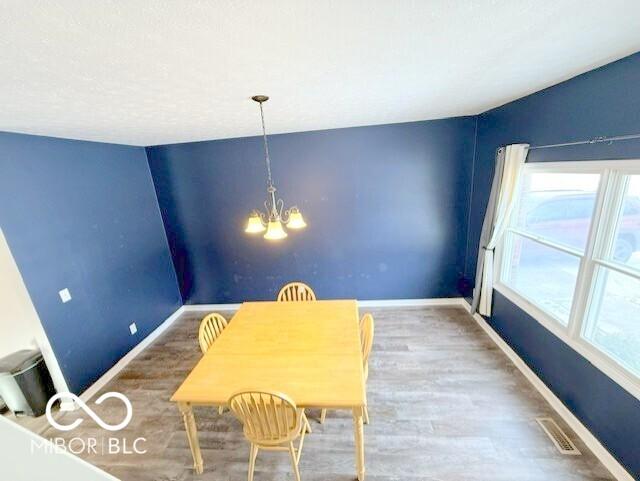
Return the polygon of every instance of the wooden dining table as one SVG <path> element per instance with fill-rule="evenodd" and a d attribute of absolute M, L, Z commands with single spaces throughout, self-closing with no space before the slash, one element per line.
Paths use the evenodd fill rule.
<path fill-rule="evenodd" d="M 352 412 L 355 442 L 357 479 L 363 481 L 365 473 L 363 427 L 363 409 L 366 404 L 366 399 L 357 305 L 356 300 L 329 300 L 301 302 L 244 302 L 221 335 L 203 356 L 171 398 L 178 406 L 183 418 L 196 472 L 200 475 L 204 468 L 192 406 L 225 406 L 231 395 L 242 390 L 270 391 L 285 393 L 301 408 L 347 409 Z"/>

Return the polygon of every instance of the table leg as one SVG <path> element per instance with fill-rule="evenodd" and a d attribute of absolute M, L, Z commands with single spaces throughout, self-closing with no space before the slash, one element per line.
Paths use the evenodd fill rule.
<path fill-rule="evenodd" d="M 179 409 L 183 417 L 190 448 L 192 453 L 194 464 L 194 469 L 197 474 L 203 474 L 203 463 L 197 435 L 197 429 L 191 404 L 187 403 L 178 403 Z"/>
<path fill-rule="evenodd" d="M 364 448 L 363 425 L 363 408 L 361 407 L 353 408 L 354 433 L 355 437 L 357 476 L 358 481 L 364 481 L 365 475 Z"/>

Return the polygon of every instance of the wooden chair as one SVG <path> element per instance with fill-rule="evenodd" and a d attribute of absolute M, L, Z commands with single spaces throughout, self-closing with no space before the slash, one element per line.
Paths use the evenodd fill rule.
<path fill-rule="evenodd" d="M 366 313 L 361 320 L 360 325 L 360 332 L 363 361 L 364 379 L 366 384 L 368 377 L 368 360 L 372 349 L 374 333 L 374 321 L 373 317 L 370 313 Z"/>
<path fill-rule="evenodd" d="M 364 315 L 360 321 L 360 333 L 363 363 L 364 378 L 365 386 L 368 378 L 368 361 L 372 348 L 374 332 L 374 323 L 373 316 L 369 313 Z M 364 411 L 364 423 L 369 425 L 369 418 L 367 406 L 365 404 Z M 320 423 L 324 423 L 326 416 L 326 409 L 322 409 L 320 419 Z"/>
<path fill-rule="evenodd" d="M 299 282 L 293 282 L 285 285 L 279 292 L 277 298 L 277 302 L 293 302 L 316 301 L 316 296 L 312 289 L 306 284 Z"/>
<path fill-rule="evenodd" d="M 221 335 L 223 330 L 227 327 L 228 323 L 226 319 L 221 314 L 215 313 L 210 313 L 202 319 L 199 329 L 198 337 L 201 350 L 204 355 L 216 339 Z M 224 413 L 224 406 L 219 406 L 218 409 L 219 414 Z"/>
<path fill-rule="evenodd" d="M 299 462 L 306 432 L 312 432 L 303 409 L 297 408 L 294 402 L 285 394 L 274 392 L 248 391 L 241 391 L 231 396 L 228 403 L 232 412 L 242 422 L 244 435 L 250 443 L 250 450 L 248 476 L 248 481 L 252 481 L 255 468 L 255 463 L 259 449 L 289 451 L 296 481 L 300 481 Z M 294 441 L 299 438 L 298 448 L 294 448 Z"/>
<path fill-rule="evenodd" d="M 204 355 L 216 339 L 221 335 L 223 330 L 227 327 L 228 323 L 226 319 L 221 314 L 215 313 L 210 313 L 201 320 L 198 337 L 201 350 Z"/>

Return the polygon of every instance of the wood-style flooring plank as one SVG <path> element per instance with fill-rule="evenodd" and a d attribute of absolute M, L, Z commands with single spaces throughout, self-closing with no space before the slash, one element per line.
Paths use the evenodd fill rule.
<path fill-rule="evenodd" d="M 421 307 L 373 309 L 376 326 L 368 386 L 368 395 L 371 424 L 365 426 L 366 480 L 371 481 L 602 481 L 614 479 L 461 307 Z M 200 315 L 185 314 L 165 333 L 126 367 L 103 391 L 119 391 L 130 398 L 134 411 L 130 426 L 116 435 L 132 440 L 138 437 L 147 438 L 145 455 L 82 455 L 89 461 L 125 481 L 175 481 L 246 480 L 249 447 L 243 437 L 240 424 L 227 412 L 221 416 L 212 408 L 199 407 L 194 410 L 206 472 L 199 476 L 193 473 L 191 456 L 178 408 L 168 400 L 201 355 L 196 338 Z M 352 413 L 329 410 L 324 426 L 316 422 L 319 411 L 309 410 L 313 433 L 306 438 L 300 466 L 302 479 L 306 481 L 346 481 L 355 478 Z M 536 416 L 551 416 L 565 429 L 584 455 L 570 457 L 560 455 L 535 421 Z M 289 458 L 282 453 L 261 452 L 256 463 L 255 481 L 293 479 Z M 109 436 L 87 417 L 86 421 L 70 434 L 47 429 L 45 437 Z M 122 414 L 120 402 L 113 399 L 100 406 L 88 403 L 106 421 L 118 422 Z M 83 414 L 77 412 L 63 415 L 72 419 Z"/>

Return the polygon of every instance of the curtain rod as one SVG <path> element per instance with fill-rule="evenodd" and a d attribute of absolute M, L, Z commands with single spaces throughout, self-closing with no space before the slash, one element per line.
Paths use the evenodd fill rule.
<path fill-rule="evenodd" d="M 628 140 L 635 139 L 640 139 L 640 133 L 636 134 L 632 134 L 628 135 L 607 137 L 608 136 L 601 136 L 588 140 L 564 143 L 552 144 L 535 146 L 529 147 L 529 150 L 533 150 L 551 148 L 559 147 L 580 145 L 587 144 L 608 143 L 610 144 L 616 141 Z"/>

